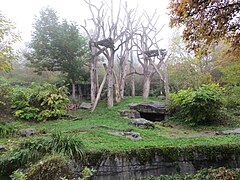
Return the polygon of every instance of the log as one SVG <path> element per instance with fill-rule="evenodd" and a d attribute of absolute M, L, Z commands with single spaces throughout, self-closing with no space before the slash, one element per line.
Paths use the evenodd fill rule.
<path fill-rule="evenodd" d="M 94 111 L 100 98 L 101 93 L 103 88 L 106 81 L 107 74 L 107 72 L 104 76 L 103 80 L 101 84 L 98 92 L 93 105 L 91 112 L 95 112 Z M 103 65 L 105 69 L 105 71 L 107 71 L 107 67 L 106 64 L 103 64 Z"/>
<path fill-rule="evenodd" d="M 100 98 L 101 93 L 103 88 L 106 81 L 107 74 L 105 74 L 103 80 L 101 84 L 96 98 L 93 105 L 91 112 L 95 112 L 94 111 Z"/>

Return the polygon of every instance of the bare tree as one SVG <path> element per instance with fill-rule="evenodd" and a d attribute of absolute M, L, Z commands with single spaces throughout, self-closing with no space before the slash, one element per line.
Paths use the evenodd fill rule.
<path fill-rule="evenodd" d="M 152 79 L 155 73 L 157 73 L 164 84 L 166 95 L 167 97 L 168 95 L 168 81 L 166 80 L 167 76 L 166 69 L 165 67 L 164 76 L 163 74 L 160 70 L 161 66 L 166 63 L 164 61 L 167 53 L 164 49 L 160 49 L 158 45 L 159 41 L 162 39 L 158 39 L 158 36 L 162 29 L 163 28 L 157 29 L 156 27 L 159 17 L 155 11 L 151 17 L 150 17 L 145 11 L 144 16 L 146 20 L 146 24 L 142 24 L 142 28 L 138 31 L 137 36 L 134 41 L 137 48 L 138 53 L 137 54 L 138 60 L 141 65 L 143 69 L 143 73 L 144 77 L 143 82 L 143 97 L 147 99 L 149 95 L 151 79 Z M 166 65 L 163 66 L 166 67 Z"/>
<path fill-rule="evenodd" d="M 92 18 L 91 20 L 94 26 L 93 25 L 94 28 L 90 31 L 87 30 L 87 23 L 85 20 L 85 24 L 86 25 L 82 26 L 86 32 L 90 40 L 89 42 L 89 46 L 91 51 L 90 68 L 90 72 L 91 92 L 91 102 L 94 103 L 98 89 L 98 74 L 97 69 L 98 59 L 98 55 L 101 54 L 101 50 L 100 52 L 93 44 L 93 42 L 97 42 L 100 38 L 101 36 L 100 31 L 101 33 L 101 21 L 99 21 L 100 19 L 105 17 L 105 12 L 104 14 L 103 6 L 104 4 L 102 3 L 100 7 L 98 7 L 93 4 L 92 4 L 90 0 L 85 0 L 85 1 L 88 6 L 92 16 Z"/>
<path fill-rule="evenodd" d="M 96 59 L 98 55 L 103 54 L 107 61 L 107 97 L 108 107 L 113 107 L 114 83 L 114 78 L 117 83 L 117 79 L 114 73 L 113 69 L 116 53 L 120 48 L 132 38 L 133 34 L 128 25 L 133 23 L 132 18 L 134 10 L 128 10 L 126 1 L 124 6 L 120 0 L 116 12 L 113 6 L 113 0 L 112 0 L 110 5 L 106 2 L 100 6 L 100 8 L 96 7 L 90 0 L 85 0 L 89 7 L 90 11 L 92 15 L 92 20 L 94 25 L 94 29 L 91 34 L 86 26 L 82 26 L 87 33 L 90 39 L 90 46 L 92 54 L 91 65 L 91 86 L 93 85 L 95 87 L 91 87 L 91 96 L 92 102 L 95 102 L 96 93 L 97 89 L 96 87 L 97 73 L 97 61 Z M 121 12 L 122 7 L 124 10 L 122 14 L 122 10 Z M 120 92 L 120 90 L 116 92 Z"/>

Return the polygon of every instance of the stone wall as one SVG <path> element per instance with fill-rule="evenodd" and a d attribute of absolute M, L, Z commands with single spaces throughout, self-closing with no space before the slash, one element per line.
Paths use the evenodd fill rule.
<path fill-rule="evenodd" d="M 96 170 L 92 179 L 101 180 L 127 180 L 142 177 L 155 176 L 180 173 L 180 174 L 191 173 L 203 168 L 218 167 L 224 166 L 230 168 L 235 168 L 240 167 L 240 147 L 236 145 L 237 146 L 222 145 L 224 146 L 197 146 L 185 148 L 170 147 L 162 148 L 156 148 L 154 147 L 128 151 L 124 152 L 114 153 L 105 152 L 91 153 L 88 156 L 88 167 L 91 167 Z"/>

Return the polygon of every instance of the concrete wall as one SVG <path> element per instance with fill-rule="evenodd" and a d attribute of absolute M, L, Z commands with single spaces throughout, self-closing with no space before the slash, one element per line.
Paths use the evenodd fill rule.
<path fill-rule="evenodd" d="M 224 167 L 235 168 L 240 167 L 240 148 L 236 146 L 232 147 L 226 146 L 216 146 L 209 148 L 201 147 L 197 147 L 186 148 L 182 149 L 173 147 L 173 148 L 162 149 L 154 148 L 149 148 L 141 150 L 133 150 L 128 152 L 122 153 L 109 154 L 105 152 L 101 156 L 101 152 L 92 156 L 93 159 L 89 159 L 88 166 L 89 166 L 96 170 L 93 179 L 100 180 L 126 180 L 133 179 L 141 177 L 156 176 L 169 174 L 169 175 L 178 173 L 183 174 L 188 173 L 192 173 L 202 168 L 219 167 L 226 166 Z"/>

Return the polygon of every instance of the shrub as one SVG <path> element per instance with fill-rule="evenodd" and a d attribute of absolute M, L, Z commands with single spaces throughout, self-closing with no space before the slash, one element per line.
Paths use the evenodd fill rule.
<path fill-rule="evenodd" d="M 63 176 L 67 178 L 69 178 L 73 176 L 73 170 L 71 169 L 69 164 L 70 162 L 68 158 L 62 154 L 54 154 L 46 156 L 35 164 L 31 166 L 27 169 L 25 171 L 26 177 L 27 175 L 27 179 L 42 180 L 59 180 L 60 177 Z"/>
<path fill-rule="evenodd" d="M 204 169 L 199 171 L 193 175 L 189 175 L 185 176 L 185 179 L 188 180 L 194 179 L 203 180 L 207 180 L 220 179 L 218 180 L 225 179 L 240 179 L 240 169 L 228 169 L 224 167 L 220 167 L 220 168 L 215 169 L 209 168 L 211 169 Z"/>
<path fill-rule="evenodd" d="M 9 135 L 14 135 L 17 131 L 16 127 L 12 124 L 7 124 L 3 122 L 0 122 L 0 137 L 5 137 Z"/>
<path fill-rule="evenodd" d="M 162 175 L 158 177 L 154 177 L 152 176 L 145 178 L 139 178 L 135 180 L 235 180 L 240 179 L 240 169 L 228 169 L 224 167 L 219 167 L 221 168 L 214 169 L 210 168 L 208 169 L 204 169 L 200 170 L 193 174 L 185 175 L 172 175 L 174 176 L 168 175 Z"/>
<path fill-rule="evenodd" d="M 65 107 L 68 102 L 67 91 L 66 87 L 64 87 L 56 88 L 56 86 L 49 84 L 40 85 L 32 84 L 33 85 L 29 88 L 25 88 L 21 87 L 18 86 L 14 88 L 12 93 L 10 97 L 11 101 L 11 108 L 13 109 L 15 118 L 19 118 L 25 120 L 35 120 L 39 121 L 53 119 L 57 118 L 64 114 L 65 114 Z"/>
<path fill-rule="evenodd" d="M 8 100 L 8 96 L 11 92 L 12 91 L 12 87 L 9 83 L 8 81 L 1 77 L 0 78 L 0 112 L 1 116 L 0 119 L 3 120 L 4 120 L 9 117 L 10 113 L 10 101 Z"/>
<path fill-rule="evenodd" d="M 30 139 L 20 142 L 18 146 L 12 149 L 1 156 L 0 157 L 0 174 L 6 175 L 10 175 L 14 171 L 20 168 L 26 168 L 26 165 L 31 162 L 33 164 L 39 160 L 44 156 L 48 154 L 61 153 L 68 157 L 72 160 L 84 160 L 84 146 L 80 138 L 73 135 L 65 135 L 59 132 L 54 132 L 50 137 L 44 138 L 40 138 Z"/>
<path fill-rule="evenodd" d="M 240 116 L 240 86 L 229 86 L 227 89 L 225 101 L 225 105 L 228 110 L 233 111 L 234 114 L 238 116 Z"/>
<path fill-rule="evenodd" d="M 170 97 L 171 98 L 169 108 L 172 113 L 179 118 L 185 119 L 185 121 L 195 124 L 198 124 L 209 123 L 216 119 L 217 116 L 223 105 L 223 98 L 222 96 L 223 92 L 223 88 L 222 88 L 215 84 L 210 84 L 206 85 L 204 84 L 199 88 L 195 91 L 191 89 L 185 90 L 181 90 L 177 93 L 175 94 L 171 94 Z"/>
<path fill-rule="evenodd" d="M 16 172 L 15 170 L 11 176 L 10 175 L 11 179 L 12 180 L 27 180 L 27 178 L 25 174 L 21 171 L 20 170 L 16 170 Z"/>
<path fill-rule="evenodd" d="M 51 141 L 49 141 L 49 147 L 55 152 L 62 153 L 68 156 L 72 159 L 76 159 L 76 160 L 80 159 L 84 159 L 84 148 L 83 143 L 81 139 L 75 135 L 64 135 L 59 131 L 55 131 L 51 136 Z"/>

